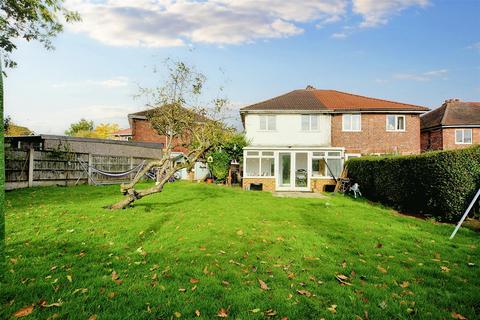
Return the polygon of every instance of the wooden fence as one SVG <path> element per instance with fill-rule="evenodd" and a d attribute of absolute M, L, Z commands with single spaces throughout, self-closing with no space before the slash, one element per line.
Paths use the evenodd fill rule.
<path fill-rule="evenodd" d="M 110 177 L 88 170 L 88 165 L 96 169 L 108 172 L 125 172 L 143 162 L 147 162 L 152 159 L 137 157 L 114 156 L 72 152 L 46 151 L 40 151 L 31 149 L 26 151 L 20 150 L 12 150 L 6 149 L 5 154 L 5 189 L 8 190 L 35 186 L 64 185 L 64 186 L 78 184 L 92 183 L 92 179 L 88 179 L 87 171 L 96 182 L 103 184 L 114 183 L 119 183 L 131 180 L 135 174 L 135 172 L 123 177 Z"/>

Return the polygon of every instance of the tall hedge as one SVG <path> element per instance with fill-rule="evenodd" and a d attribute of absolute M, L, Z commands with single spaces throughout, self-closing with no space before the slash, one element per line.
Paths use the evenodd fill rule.
<path fill-rule="evenodd" d="M 444 220 L 454 220 L 461 216 L 476 192 L 480 186 L 480 146 L 460 150 L 428 152 L 420 155 L 404 156 L 364 157 L 351 159 L 347 163 L 349 177 L 359 184 L 362 194 L 370 200 L 377 201 L 405 212 L 430 214 Z"/>

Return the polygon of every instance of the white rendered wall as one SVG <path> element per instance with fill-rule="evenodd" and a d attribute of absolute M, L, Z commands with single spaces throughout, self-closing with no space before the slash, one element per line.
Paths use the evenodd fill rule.
<path fill-rule="evenodd" d="M 245 114 L 245 128 L 246 136 L 252 146 L 331 146 L 331 116 L 326 114 L 318 114 L 319 129 L 315 131 L 302 131 L 301 126 L 301 114 L 276 114 L 276 130 L 272 131 L 264 131 L 260 130 L 260 114 Z"/>

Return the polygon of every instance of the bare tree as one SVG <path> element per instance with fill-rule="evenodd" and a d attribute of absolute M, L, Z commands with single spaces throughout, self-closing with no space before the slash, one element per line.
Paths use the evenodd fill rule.
<path fill-rule="evenodd" d="M 153 128 L 159 135 L 167 137 L 163 151 L 162 158 L 148 163 L 137 176 L 134 180 L 129 183 L 121 185 L 121 192 L 126 196 L 120 201 L 110 206 L 109 209 L 122 209 L 127 207 L 137 200 L 149 195 L 161 192 L 164 186 L 177 171 L 186 168 L 189 172 L 197 160 L 201 159 L 209 150 L 235 132 L 225 124 L 223 116 L 227 107 L 227 99 L 218 97 L 209 103 L 200 102 L 206 80 L 205 76 L 183 62 L 177 62 L 167 61 L 168 76 L 163 85 L 152 89 L 141 88 L 140 95 L 149 99 L 147 117 Z M 155 186 L 141 190 L 134 189 L 145 173 L 153 168 L 157 168 L 158 180 Z M 182 159 L 173 156 L 173 151 L 177 146 L 182 146 L 187 150 Z"/>

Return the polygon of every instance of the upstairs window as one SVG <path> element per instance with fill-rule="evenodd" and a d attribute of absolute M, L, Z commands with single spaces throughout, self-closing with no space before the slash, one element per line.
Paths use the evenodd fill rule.
<path fill-rule="evenodd" d="M 387 115 L 387 119 L 386 130 L 389 131 L 405 131 L 405 116 L 403 115 Z"/>
<path fill-rule="evenodd" d="M 317 115 L 301 115 L 301 130 L 304 131 L 314 131 L 319 130 L 319 116 Z"/>
<path fill-rule="evenodd" d="M 361 131 L 361 115 L 359 114 L 343 114 L 343 116 L 342 120 L 343 124 L 342 127 L 343 131 Z"/>
<path fill-rule="evenodd" d="M 455 143 L 458 144 L 472 144 L 472 129 L 456 129 L 455 132 Z"/>
<path fill-rule="evenodd" d="M 272 131 L 276 130 L 276 119 L 275 115 L 260 115 L 260 130 L 265 131 Z"/>

